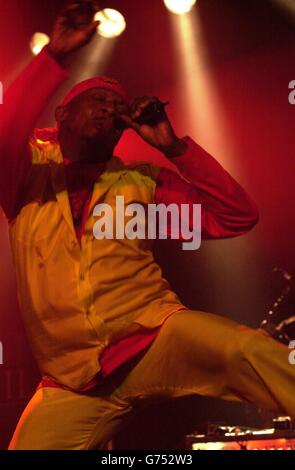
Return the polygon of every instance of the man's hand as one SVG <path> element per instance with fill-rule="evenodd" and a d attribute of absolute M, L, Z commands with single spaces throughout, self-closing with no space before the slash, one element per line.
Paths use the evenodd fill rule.
<path fill-rule="evenodd" d="M 64 8 L 59 15 L 53 27 L 48 48 L 49 53 L 58 60 L 62 61 L 67 58 L 69 54 L 88 44 L 95 33 L 99 22 L 93 20 L 95 13 L 100 9 L 96 1 L 97 0 L 71 0 Z"/>
<path fill-rule="evenodd" d="M 129 116 L 121 115 L 120 116 L 129 127 L 136 131 L 138 135 L 142 137 L 146 142 L 161 151 L 169 158 L 177 157 L 185 153 L 187 146 L 183 141 L 176 136 L 171 124 L 165 112 L 162 119 L 154 125 L 143 124 L 139 124 L 134 120 L 140 117 L 144 109 L 152 103 L 160 100 L 156 97 L 147 97 L 145 96 L 140 98 L 135 99 L 131 107 L 131 111 Z"/>

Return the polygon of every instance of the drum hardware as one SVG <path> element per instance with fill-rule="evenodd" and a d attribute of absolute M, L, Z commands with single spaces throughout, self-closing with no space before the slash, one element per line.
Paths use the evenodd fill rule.
<path fill-rule="evenodd" d="M 268 312 L 266 317 L 260 325 L 260 328 L 264 330 L 275 339 L 289 346 L 290 341 L 295 338 L 295 314 L 289 317 L 282 320 L 280 318 L 280 309 L 284 302 L 290 294 L 294 285 L 294 281 L 292 275 L 286 271 L 281 268 L 275 267 L 271 272 L 279 272 L 284 282 L 283 288 L 280 294 L 277 298 Z M 294 309 L 295 311 L 295 304 Z"/>

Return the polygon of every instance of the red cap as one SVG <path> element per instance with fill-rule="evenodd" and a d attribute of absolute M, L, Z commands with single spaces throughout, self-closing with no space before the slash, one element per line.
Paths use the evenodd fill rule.
<path fill-rule="evenodd" d="M 127 94 L 119 82 L 111 78 L 103 76 L 97 76 L 99 77 L 94 77 L 81 82 L 74 86 L 66 95 L 63 100 L 62 105 L 66 105 L 74 98 L 84 92 L 91 89 L 95 88 L 99 88 L 112 91 L 121 97 L 125 101 L 126 101 L 129 105 L 130 101 Z"/>

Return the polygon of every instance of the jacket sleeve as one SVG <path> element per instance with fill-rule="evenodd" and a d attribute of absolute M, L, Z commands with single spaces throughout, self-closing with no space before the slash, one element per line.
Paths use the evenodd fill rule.
<path fill-rule="evenodd" d="M 65 80 L 68 76 L 65 70 L 50 56 L 45 48 L 24 70 L 4 95 L 4 101 L 0 108 L 0 203 L 8 219 L 12 219 L 16 215 L 17 201 L 31 164 L 31 155 L 29 141 L 39 116 L 44 109 L 52 95 L 61 82 Z"/>
<path fill-rule="evenodd" d="M 161 168 L 157 178 L 157 184 L 154 197 L 156 204 L 175 204 L 180 205 L 186 203 L 189 207 L 189 228 L 192 229 L 192 212 L 193 204 L 201 204 L 201 234 L 203 239 L 214 239 L 238 236 L 247 233 L 259 220 L 257 207 L 245 191 L 216 160 L 190 138 L 185 136 L 184 140 L 187 144 L 187 151 L 181 157 L 176 157 L 171 160 L 176 166 L 182 176 L 165 168 Z M 168 218 L 167 236 L 171 236 L 171 223 Z"/>

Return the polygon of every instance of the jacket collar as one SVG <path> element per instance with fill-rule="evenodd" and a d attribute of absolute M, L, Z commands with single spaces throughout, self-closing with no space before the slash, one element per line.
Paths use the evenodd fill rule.
<path fill-rule="evenodd" d="M 55 142 L 50 142 L 46 147 L 46 156 L 50 166 L 52 185 L 59 205 L 63 215 L 69 227 L 76 237 L 76 234 L 73 222 L 69 197 L 66 181 L 66 175 L 64 165 L 63 156 L 59 144 Z M 88 214 L 92 212 L 94 205 L 104 200 L 106 194 L 110 188 L 120 177 L 122 173 L 126 171 L 126 168 L 123 162 L 117 157 L 113 156 L 110 160 L 106 162 L 105 169 L 98 178 L 94 185 L 91 199 L 89 207 Z"/>

